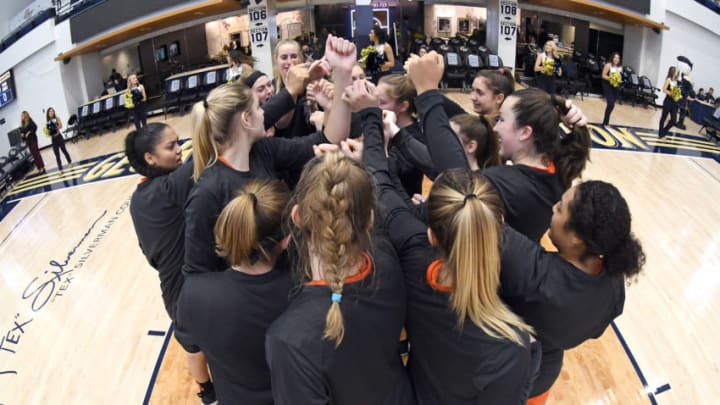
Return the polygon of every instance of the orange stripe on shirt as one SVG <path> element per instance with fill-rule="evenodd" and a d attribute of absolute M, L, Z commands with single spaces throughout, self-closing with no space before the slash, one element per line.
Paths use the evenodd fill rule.
<path fill-rule="evenodd" d="M 447 293 L 453 292 L 451 286 L 444 286 L 438 282 L 439 272 L 445 262 L 439 258 L 431 263 L 428 267 L 426 271 L 426 279 L 431 288 L 435 290 Z"/>
<path fill-rule="evenodd" d="M 356 274 L 346 277 L 343 282 L 346 284 L 358 282 L 364 279 L 371 273 L 372 267 L 372 262 L 369 255 L 367 253 L 363 253 L 363 262 L 359 270 Z M 305 284 L 311 286 L 329 286 L 329 284 L 326 280 L 323 279 L 319 280 L 313 280 Z"/>
<path fill-rule="evenodd" d="M 550 163 L 546 168 L 528 165 L 528 167 L 532 168 L 532 169 L 550 174 L 555 174 L 556 172 L 556 168 L 554 162 L 550 162 Z"/>

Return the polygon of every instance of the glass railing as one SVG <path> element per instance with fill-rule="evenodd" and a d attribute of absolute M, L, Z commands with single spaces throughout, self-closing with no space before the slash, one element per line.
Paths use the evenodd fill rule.
<path fill-rule="evenodd" d="M 29 19 L 6 35 L 0 42 L 0 52 L 2 52 L 36 27 L 51 18 L 55 16 L 55 8 L 48 8 L 34 15 L 33 18 Z"/>
<path fill-rule="evenodd" d="M 63 21 L 86 10 L 106 1 L 108 0 L 64 0 L 56 2 L 56 23 Z"/>
<path fill-rule="evenodd" d="M 720 14 L 720 1 L 716 0 L 697 0 L 695 1 L 714 11 L 719 14 Z"/>

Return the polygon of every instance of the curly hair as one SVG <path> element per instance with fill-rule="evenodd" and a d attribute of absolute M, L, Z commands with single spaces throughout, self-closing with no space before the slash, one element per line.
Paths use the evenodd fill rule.
<path fill-rule="evenodd" d="M 602 256 L 604 269 L 609 273 L 631 279 L 641 271 L 645 263 L 645 255 L 641 244 L 631 232 L 631 214 L 626 201 L 614 185 L 600 181 L 588 181 L 579 184 L 575 196 L 569 207 L 570 217 L 565 228 L 576 233 L 579 238 L 583 240 L 586 246 L 585 257 L 594 256 Z"/>

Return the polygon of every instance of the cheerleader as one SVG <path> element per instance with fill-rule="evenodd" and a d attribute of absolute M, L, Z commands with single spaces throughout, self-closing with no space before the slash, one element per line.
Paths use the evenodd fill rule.
<path fill-rule="evenodd" d="M 677 118 L 678 101 L 681 99 L 681 93 L 677 81 L 678 73 L 676 67 L 673 66 L 669 68 L 662 90 L 665 94 L 659 126 L 659 130 L 658 134 L 660 138 L 666 136 L 669 130 L 675 125 Z M 670 116 L 670 120 L 665 124 L 668 115 Z"/>
<path fill-rule="evenodd" d="M 54 108 L 49 107 L 46 112 L 46 132 L 49 137 L 50 135 L 53 150 L 57 163 L 58 170 L 62 172 L 63 168 L 61 162 L 60 151 L 62 151 L 69 165 L 73 162 L 66 148 L 64 139 L 61 130 L 63 127 L 62 120 L 56 116 Z"/>
<path fill-rule="evenodd" d="M 136 74 L 131 74 L 127 80 L 128 83 L 127 88 L 133 103 L 133 109 L 132 107 L 135 128 L 138 130 L 147 124 L 147 95 L 144 86 L 140 84 Z"/>
<path fill-rule="evenodd" d="M 536 61 L 534 66 L 534 70 L 537 74 L 537 83 L 539 88 L 553 95 L 556 93 L 556 77 L 562 77 L 562 69 L 558 60 L 555 55 L 556 50 L 554 40 L 550 40 L 544 43 L 544 52 L 537 55 Z"/>
<path fill-rule="evenodd" d="M 623 68 L 621 64 L 621 58 L 619 52 L 613 52 L 610 57 L 610 61 L 603 66 L 602 77 L 602 85 L 606 100 L 606 107 L 603 121 L 603 125 L 608 125 L 609 123 L 610 116 L 614 108 L 619 91 L 619 87 L 622 81 L 622 76 L 621 76 Z"/>

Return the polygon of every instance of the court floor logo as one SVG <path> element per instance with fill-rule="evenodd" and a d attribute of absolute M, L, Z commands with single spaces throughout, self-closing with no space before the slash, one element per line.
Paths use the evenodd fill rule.
<path fill-rule="evenodd" d="M 111 154 L 104 155 L 78 162 L 74 162 L 72 166 L 67 166 L 63 172 L 56 170 L 48 170 L 46 174 L 30 176 L 13 185 L 12 189 L 7 193 L 2 203 L 4 205 L 16 200 L 55 190 L 136 174 L 130 165 L 124 151 Z M 192 143 L 189 139 L 181 144 L 183 161 L 187 161 L 192 152 Z"/>
<path fill-rule="evenodd" d="M 612 126 L 589 125 L 593 148 L 604 149 L 624 150 L 637 152 L 656 153 L 697 157 L 710 158 L 720 163 L 720 146 L 701 135 L 694 135 L 671 132 L 663 138 L 659 138 L 656 131 L 643 128 Z"/>

